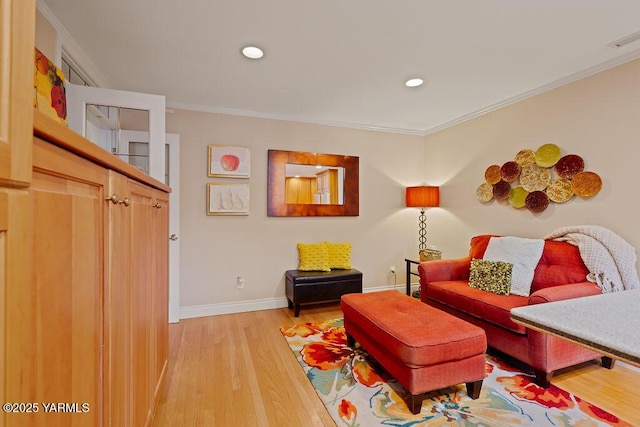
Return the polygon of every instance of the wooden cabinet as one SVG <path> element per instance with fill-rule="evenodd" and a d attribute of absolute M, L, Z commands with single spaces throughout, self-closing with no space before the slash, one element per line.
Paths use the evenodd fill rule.
<path fill-rule="evenodd" d="M 44 336 L 42 348 L 36 348 L 36 357 L 37 398 L 41 401 L 50 401 L 54 389 L 55 401 L 88 403 L 91 410 L 86 414 L 65 414 L 58 425 L 77 425 L 141 426 L 150 425 L 166 368 L 168 353 L 168 188 L 72 132 L 35 111 L 35 125 L 42 138 L 34 138 L 33 182 L 30 188 L 33 225 L 33 241 L 36 283 L 35 336 Z M 40 367 L 52 356 L 57 376 L 48 377 Z"/>
<path fill-rule="evenodd" d="M 313 204 L 313 196 L 316 190 L 316 179 L 301 177 L 298 178 L 293 177 L 289 178 L 286 178 L 285 185 L 286 183 L 286 203 L 295 204 Z"/>
<path fill-rule="evenodd" d="M 0 0 L 0 166 L 0 185 L 9 186 L 26 186 L 31 179 L 31 145 L 33 94 L 34 42 L 35 0 Z"/>
<path fill-rule="evenodd" d="M 168 188 L 100 149 L 93 151 L 95 146 L 38 112 L 34 112 L 37 137 L 32 137 L 33 171 L 31 184 L 25 189 L 0 189 L 0 307 L 5 314 L 0 321 L 5 338 L 0 343 L 0 366 L 4 370 L 0 397 L 6 402 L 40 402 L 40 411 L 28 414 L 0 414 L 1 426 L 143 426 L 151 423 L 161 385 L 166 371 L 168 352 Z M 43 402 L 64 402 L 74 406 L 77 411 L 53 414 L 43 411 Z"/>
<path fill-rule="evenodd" d="M 316 175 L 317 182 L 316 203 L 325 204 L 339 204 L 338 193 L 338 173 L 337 169 L 328 169 L 322 172 L 321 172 Z"/>
<path fill-rule="evenodd" d="M 150 424 L 167 366 L 168 342 L 168 187 L 33 109 L 33 81 L 35 0 L 0 0 L 0 337 L 0 401 L 32 405 L 20 407 L 20 413 L 0 412 L 0 427 L 45 426 L 143 426 Z M 44 403 L 64 404 L 62 410 L 52 413 L 45 410 Z"/>

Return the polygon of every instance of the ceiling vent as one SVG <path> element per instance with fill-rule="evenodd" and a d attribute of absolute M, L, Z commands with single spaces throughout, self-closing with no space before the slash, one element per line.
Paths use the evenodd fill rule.
<path fill-rule="evenodd" d="M 640 40 L 640 31 L 633 33 L 613 42 L 607 44 L 607 46 L 615 48 L 619 48 Z"/>

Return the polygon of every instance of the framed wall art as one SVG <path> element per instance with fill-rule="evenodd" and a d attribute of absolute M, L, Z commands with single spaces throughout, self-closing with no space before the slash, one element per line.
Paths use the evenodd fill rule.
<path fill-rule="evenodd" d="M 207 215 L 249 215 L 249 184 L 235 184 L 213 183 L 207 183 Z"/>
<path fill-rule="evenodd" d="M 248 147 L 212 145 L 208 145 L 208 177 L 250 178 L 250 152 Z"/>

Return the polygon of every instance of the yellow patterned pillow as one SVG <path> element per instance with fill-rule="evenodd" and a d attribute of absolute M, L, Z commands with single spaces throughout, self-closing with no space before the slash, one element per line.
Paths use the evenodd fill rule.
<path fill-rule="evenodd" d="M 329 265 L 331 269 L 352 269 L 350 260 L 351 252 L 351 244 L 342 242 L 340 243 L 324 242 L 328 248 L 328 259 Z"/>
<path fill-rule="evenodd" d="M 511 286 L 512 270 L 514 264 L 498 261 L 490 261 L 478 259 L 472 259 L 470 267 L 469 286 L 474 288 L 500 295 L 509 295 Z"/>
<path fill-rule="evenodd" d="M 324 242 L 322 243 L 312 244 L 298 243 L 299 259 L 299 265 L 298 270 L 305 271 L 329 271 L 331 270 L 328 259 L 328 247 Z"/>

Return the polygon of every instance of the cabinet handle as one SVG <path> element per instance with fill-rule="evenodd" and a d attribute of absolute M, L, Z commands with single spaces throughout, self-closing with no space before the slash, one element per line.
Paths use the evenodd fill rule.
<path fill-rule="evenodd" d="M 119 202 L 120 203 L 124 204 L 125 208 L 126 207 L 130 206 L 131 202 L 129 198 L 127 197 L 124 198 L 124 199 Z"/>
<path fill-rule="evenodd" d="M 118 195 L 114 193 L 111 197 L 106 198 L 107 201 L 111 201 L 113 204 L 117 204 L 121 202 L 119 197 Z"/>
<path fill-rule="evenodd" d="M 177 241 L 178 240 L 178 236 L 175 234 L 173 234 L 168 238 L 173 241 Z"/>
<path fill-rule="evenodd" d="M 158 208 L 158 209 L 162 207 L 162 204 L 160 202 L 156 202 L 153 206 L 154 208 Z"/>

